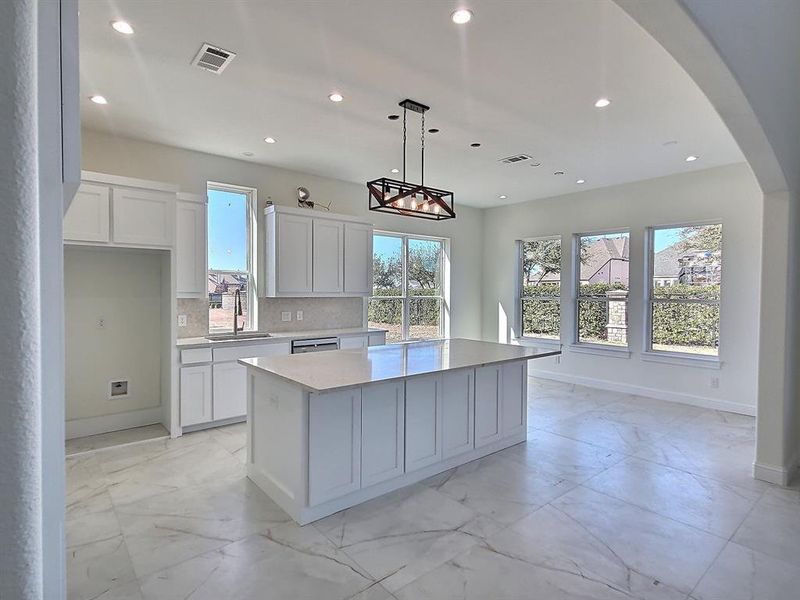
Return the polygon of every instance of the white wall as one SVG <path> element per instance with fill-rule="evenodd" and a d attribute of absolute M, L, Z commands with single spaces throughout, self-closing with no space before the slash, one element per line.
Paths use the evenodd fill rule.
<path fill-rule="evenodd" d="M 162 317 L 162 253 L 146 251 L 66 246 L 64 261 L 65 289 L 66 377 L 66 417 L 68 421 L 86 419 L 161 406 Z M 109 380 L 128 377 L 130 388 L 129 397 L 110 401 L 108 397 Z M 100 317 L 106 322 L 103 328 L 97 327 Z"/>
<path fill-rule="evenodd" d="M 601 382 L 618 389 L 754 414 L 757 396 L 758 332 L 761 230 L 761 195 L 756 181 L 746 165 L 735 165 L 686 174 L 655 179 L 487 210 L 485 214 L 483 280 L 483 334 L 486 339 L 509 341 L 515 336 L 515 239 L 561 234 L 563 247 L 567 251 L 573 233 L 629 227 L 631 236 L 629 323 L 628 335 L 632 358 L 577 354 L 566 347 L 559 365 L 554 358 L 531 363 L 532 372 L 585 383 Z M 645 227 L 649 226 L 718 219 L 723 225 L 723 270 L 720 347 L 721 371 L 641 361 L 640 354 L 643 345 L 644 309 L 642 294 L 635 291 L 644 289 L 644 249 Z M 719 389 L 711 389 L 711 375 L 720 377 Z M 564 309 L 571 304 L 562 303 L 562 316 L 572 319 L 572 312 Z"/>
<path fill-rule="evenodd" d="M 259 216 L 268 196 L 274 203 L 296 206 L 296 187 L 303 186 L 309 188 L 313 199 L 323 203 L 332 202 L 331 211 L 366 217 L 379 229 L 399 232 L 448 237 L 451 241 L 451 336 L 479 338 L 481 334 L 480 313 L 481 302 L 482 210 L 456 205 L 457 219 L 439 223 L 412 218 L 369 212 L 366 185 L 327 178 L 279 168 L 135 140 L 83 130 L 83 169 L 179 184 L 182 191 L 205 194 L 207 180 L 258 188 Z M 259 247 L 263 249 L 264 237 L 263 218 L 259 218 Z"/>

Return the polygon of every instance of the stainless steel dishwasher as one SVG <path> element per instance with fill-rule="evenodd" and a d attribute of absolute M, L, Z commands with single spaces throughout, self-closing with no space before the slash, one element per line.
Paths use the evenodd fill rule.
<path fill-rule="evenodd" d="M 331 350 L 337 350 L 339 346 L 337 337 L 329 337 L 325 338 L 317 338 L 293 340 L 291 344 L 291 354 L 301 353 L 316 352 Z"/>

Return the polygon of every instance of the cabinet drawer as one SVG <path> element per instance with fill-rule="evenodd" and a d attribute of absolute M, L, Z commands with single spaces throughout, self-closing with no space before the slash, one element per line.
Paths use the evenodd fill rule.
<path fill-rule="evenodd" d="M 290 345 L 288 341 L 278 343 L 243 345 L 221 348 L 215 348 L 213 351 L 213 358 L 214 362 L 233 361 L 243 358 L 266 356 L 286 355 L 290 353 Z"/>
<path fill-rule="evenodd" d="M 212 361 L 212 352 L 210 348 L 194 348 L 192 349 L 188 349 L 182 350 L 180 354 L 181 358 L 181 364 L 189 364 L 206 363 Z"/>

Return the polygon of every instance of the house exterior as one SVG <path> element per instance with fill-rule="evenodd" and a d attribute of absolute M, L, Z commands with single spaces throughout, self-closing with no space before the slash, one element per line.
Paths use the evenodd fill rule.
<path fill-rule="evenodd" d="M 702 250 L 695 250 L 681 251 L 679 242 L 663 249 L 654 255 L 653 274 L 653 286 L 660 287 L 679 284 L 700 285 L 718 284 L 721 280 L 721 255 L 720 251 Z"/>

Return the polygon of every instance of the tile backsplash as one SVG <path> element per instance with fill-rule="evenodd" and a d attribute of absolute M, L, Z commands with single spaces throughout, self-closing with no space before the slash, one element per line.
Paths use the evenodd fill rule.
<path fill-rule="evenodd" d="M 298 331 L 360 327 L 364 325 L 364 298 L 259 298 L 259 330 L 267 332 L 275 332 Z M 291 321 L 285 322 L 281 320 L 281 312 L 291 312 Z M 303 320 L 299 321 L 296 318 L 298 310 L 303 311 Z"/>
<path fill-rule="evenodd" d="M 364 298 L 259 298 L 258 305 L 259 330 L 265 332 L 281 332 L 347 328 L 364 326 Z M 208 301 L 202 298 L 198 299 L 178 298 L 177 303 L 177 315 L 187 315 L 187 326 L 177 328 L 177 338 L 201 337 L 208 334 Z M 281 320 L 281 312 L 291 312 L 291 321 L 285 322 Z M 303 311 L 303 320 L 297 321 L 297 310 Z"/>

